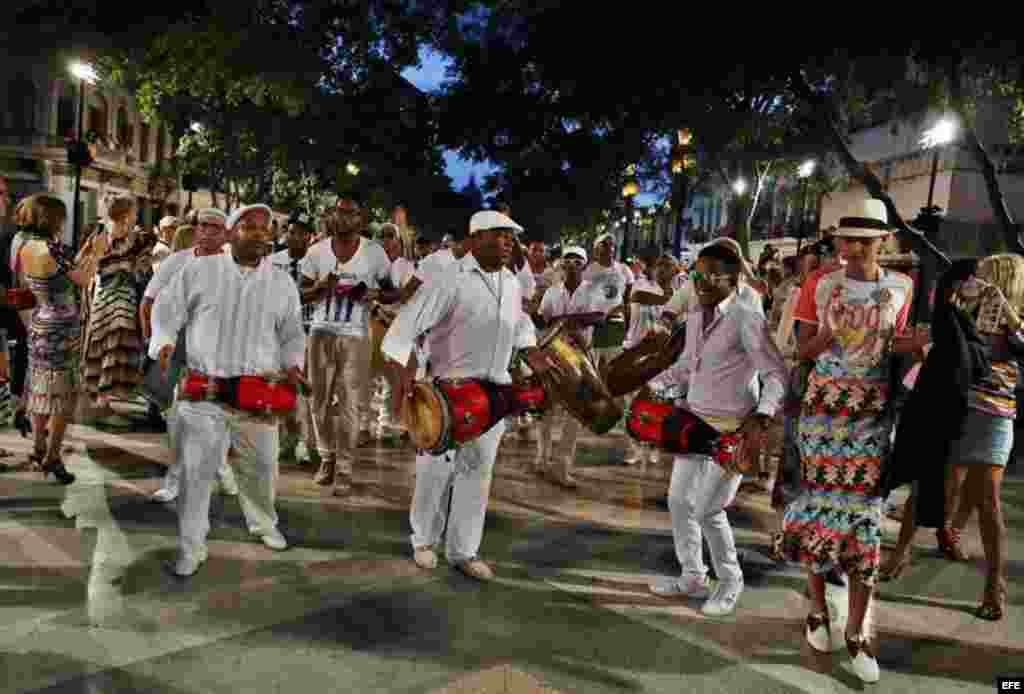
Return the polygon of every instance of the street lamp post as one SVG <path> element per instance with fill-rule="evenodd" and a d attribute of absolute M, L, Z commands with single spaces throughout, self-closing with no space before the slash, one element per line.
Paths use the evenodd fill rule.
<path fill-rule="evenodd" d="M 807 200 L 808 180 L 815 168 L 815 162 L 812 160 L 807 160 L 798 168 L 798 176 L 801 180 L 802 192 L 801 217 L 798 234 L 798 239 L 797 256 L 801 251 L 802 243 L 806 234 L 806 212 Z"/>
<path fill-rule="evenodd" d="M 921 229 L 928 241 L 933 241 L 938 233 L 941 221 L 941 208 L 934 206 L 934 191 L 942 148 L 955 140 L 957 133 L 957 123 L 949 118 L 944 118 L 923 134 L 919 144 L 925 149 L 932 149 L 932 160 L 927 205 L 922 208 L 914 223 L 917 228 Z M 927 313 L 930 300 L 931 288 L 937 273 L 936 260 L 932 254 L 921 252 L 918 273 L 918 285 L 915 289 L 915 295 L 911 319 L 911 323 L 916 325 Z"/>
<path fill-rule="evenodd" d="M 70 65 L 70 71 L 79 81 L 79 94 L 77 136 L 77 151 L 80 157 L 85 152 L 84 131 L 85 83 L 94 84 L 98 77 L 92 66 L 86 63 L 77 62 Z M 76 164 L 73 209 L 72 247 L 78 250 L 81 223 L 80 214 L 80 197 L 82 172 L 84 165 L 80 158 Z"/>
<path fill-rule="evenodd" d="M 627 171 L 627 178 L 622 190 L 622 194 L 625 200 L 626 212 L 626 226 L 623 232 L 621 248 L 621 256 L 624 261 L 627 256 L 628 250 L 628 239 L 631 232 L 633 221 L 633 197 L 639 193 L 639 185 L 635 176 L 635 167 L 630 166 Z"/>

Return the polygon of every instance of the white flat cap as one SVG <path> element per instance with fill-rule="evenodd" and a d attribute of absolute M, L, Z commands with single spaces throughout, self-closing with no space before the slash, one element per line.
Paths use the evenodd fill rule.
<path fill-rule="evenodd" d="M 523 228 L 506 215 L 492 210 L 486 210 L 475 213 L 470 220 L 470 225 L 469 234 L 474 236 L 477 232 L 497 229 L 512 230 L 518 234 L 522 232 Z"/>
<path fill-rule="evenodd" d="M 579 246 L 570 246 L 563 249 L 561 256 L 563 259 L 569 255 L 577 255 L 583 259 L 585 265 L 588 261 L 588 256 L 585 250 Z"/>
<path fill-rule="evenodd" d="M 231 214 L 227 221 L 227 225 L 228 229 L 233 229 L 245 215 L 255 211 L 262 211 L 266 213 L 269 219 L 273 217 L 271 208 L 264 204 L 254 204 L 241 207 Z"/>

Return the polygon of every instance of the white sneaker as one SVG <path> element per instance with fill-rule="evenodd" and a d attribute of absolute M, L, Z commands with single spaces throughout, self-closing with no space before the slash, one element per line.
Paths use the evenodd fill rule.
<path fill-rule="evenodd" d="M 288 545 L 286 540 L 279 530 L 273 528 L 268 531 L 257 531 L 253 533 L 259 536 L 264 545 L 273 550 L 280 551 L 287 549 Z"/>
<path fill-rule="evenodd" d="M 438 558 L 432 547 L 422 547 L 414 550 L 414 561 L 417 566 L 424 569 L 432 569 L 436 568 L 438 562 Z"/>
<path fill-rule="evenodd" d="M 178 491 L 163 487 L 158 490 L 152 495 L 151 499 L 156 502 L 163 503 L 169 503 L 175 501 L 178 495 Z"/>
<path fill-rule="evenodd" d="M 808 615 L 805 631 L 806 639 L 813 649 L 819 652 L 826 653 L 836 652 L 845 646 L 842 629 L 837 629 L 835 621 L 830 621 L 830 614 Z"/>
<path fill-rule="evenodd" d="M 169 565 L 170 571 L 177 576 L 184 578 L 190 577 L 195 574 L 203 563 L 208 559 L 208 551 L 204 548 L 194 555 L 190 556 L 179 555 L 179 557 L 174 563 Z"/>
<path fill-rule="evenodd" d="M 707 599 L 710 594 L 707 578 L 690 577 L 686 579 L 680 578 L 661 578 L 649 587 L 653 594 L 663 597 L 684 597 L 696 599 Z"/>
<path fill-rule="evenodd" d="M 866 640 L 862 638 L 856 642 L 847 641 L 847 648 L 850 655 L 852 668 L 855 674 L 865 683 L 875 683 L 879 681 L 880 677 L 880 670 L 875 656 L 871 651 L 870 646 Z"/>
<path fill-rule="evenodd" d="M 704 615 L 714 617 L 719 617 L 728 615 L 734 612 L 739 598 L 743 590 L 743 584 L 728 584 L 720 582 L 715 592 L 702 607 L 701 611 Z"/>

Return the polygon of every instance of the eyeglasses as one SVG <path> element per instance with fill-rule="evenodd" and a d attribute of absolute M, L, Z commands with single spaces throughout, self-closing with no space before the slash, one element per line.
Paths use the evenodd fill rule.
<path fill-rule="evenodd" d="M 693 271 L 689 273 L 689 278 L 695 283 L 701 283 L 716 284 L 725 282 L 730 280 L 735 276 L 728 274 L 710 274 L 699 271 Z"/>

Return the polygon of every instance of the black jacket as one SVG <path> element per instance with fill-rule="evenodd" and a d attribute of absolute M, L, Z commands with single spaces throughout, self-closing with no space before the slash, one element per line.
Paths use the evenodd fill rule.
<path fill-rule="evenodd" d="M 949 303 L 937 308 L 933 324 L 933 347 L 924 363 L 898 423 L 894 448 L 885 470 L 882 483 L 884 496 L 903 484 L 917 482 L 915 514 L 918 525 L 925 527 L 942 527 L 944 520 L 944 491 L 945 469 L 953 442 L 961 436 L 967 411 L 967 394 L 971 385 L 987 375 L 990 369 L 988 347 L 978 334 L 970 317 Z"/>

